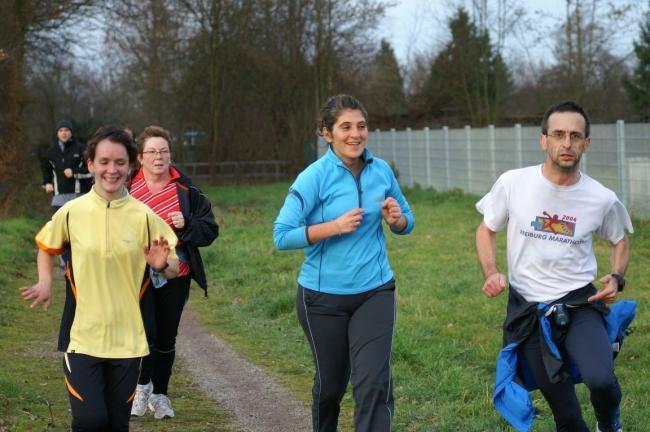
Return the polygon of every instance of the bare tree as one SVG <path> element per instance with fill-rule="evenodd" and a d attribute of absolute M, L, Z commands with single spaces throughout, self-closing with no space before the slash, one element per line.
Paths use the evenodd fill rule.
<path fill-rule="evenodd" d="M 65 52 L 72 38 L 68 33 L 58 31 L 63 26 L 89 12 L 93 4 L 93 0 L 65 0 L 54 2 L 43 0 L 7 0 L 0 3 L 0 91 L 0 128 L 3 132 L 0 137 L 0 215 L 8 213 L 11 209 L 14 194 L 19 190 L 24 190 L 26 183 L 32 179 L 23 172 L 30 154 L 25 138 L 25 111 L 29 98 L 26 82 L 29 65 L 37 59 L 51 58 L 53 52 Z M 55 46 L 58 51 L 52 51 Z"/>
<path fill-rule="evenodd" d="M 565 0 L 565 17 L 555 50 L 561 80 L 564 84 L 563 89 L 567 96 L 572 98 L 579 102 L 584 103 L 589 93 L 600 84 L 596 81 L 602 74 L 596 70 L 604 66 L 601 61 L 610 50 L 611 36 L 614 30 L 627 21 L 629 12 L 632 11 L 632 4 L 628 2 L 607 3 L 601 0 Z"/>

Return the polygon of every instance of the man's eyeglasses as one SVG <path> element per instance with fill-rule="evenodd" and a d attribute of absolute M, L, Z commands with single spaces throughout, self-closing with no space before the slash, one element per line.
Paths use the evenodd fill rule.
<path fill-rule="evenodd" d="M 561 130 L 557 130 L 550 133 L 544 134 L 549 138 L 551 138 L 557 141 L 565 141 L 566 137 L 569 136 L 570 142 L 573 144 L 579 144 L 585 141 L 585 137 L 581 133 L 577 132 L 570 132 Z"/>
<path fill-rule="evenodd" d="M 170 151 L 167 149 L 164 149 L 160 150 L 151 150 L 143 151 L 142 154 L 145 155 L 149 157 L 155 157 L 156 155 L 160 155 L 161 157 L 165 157 L 169 155 Z"/>

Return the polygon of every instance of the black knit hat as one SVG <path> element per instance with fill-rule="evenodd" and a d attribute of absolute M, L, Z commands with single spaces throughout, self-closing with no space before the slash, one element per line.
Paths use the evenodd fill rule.
<path fill-rule="evenodd" d="M 66 128 L 73 132 L 73 127 L 71 122 L 67 120 L 60 120 L 57 125 L 56 130 L 58 133 L 58 130 L 62 128 Z"/>

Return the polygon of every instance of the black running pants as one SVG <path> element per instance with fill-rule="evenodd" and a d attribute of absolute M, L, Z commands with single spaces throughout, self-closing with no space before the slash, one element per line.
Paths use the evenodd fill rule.
<path fill-rule="evenodd" d="M 315 365 L 312 412 L 313 430 L 319 432 L 336 432 L 341 401 L 349 380 L 352 385 L 355 404 L 354 422 L 356 432 L 390 432 L 394 406 L 392 393 L 391 354 L 396 309 L 395 302 L 395 283 L 391 282 L 371 291 L 353 295 L 335 295 L 310 290 L 299 286 L 296 304 L 298 318 L 312 349 Z"/>
<path fill-rule="evenodd" d="M 153 342 L 150 346 L 150 354 L 143 359 L 141 376 L 139 380 L 139 384 L 146 384 L 153 381 L 153 393 L 168 395 L 168 386 L 172 372 L 172 368 L 175 360 L 175 353 L 176 339 L 183 310 L 189 296 L 191 277 L 187 275 L 168 280 L 166 284 L 159 288 L 153 290 L 153 295 L 155 330 L 152 336 Z"/>
<path fill-rule="evenodd" d="M 115 359 L 99 358 L 81 354 L 65 353 L 63 359 L 63 365 L 65 376 L 65 383 L 68 390 L 72 417 L 72 432 L 124 432 L 129 430 L 130 411 L 139 373 L 141 358 Z"/>

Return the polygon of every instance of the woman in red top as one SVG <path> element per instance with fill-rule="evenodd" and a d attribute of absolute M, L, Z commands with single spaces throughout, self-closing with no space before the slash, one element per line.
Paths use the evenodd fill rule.
<path fill-rule="evenodd" d="M 143 416 L 149 407 L 156 419 L 175 417 L 168 395 L 168 385 L 175 357 L 175 343 L 182 311 L 189 296 L 190 281 L 192 277 L 203 289 L 207 289 L 206 279 L 198 247 L 210 245 L 219 233 L 209 201 L 191 181 L 171 165 L 171 133 L 158 126 L 148 126 L 137 139 L 138 157 L 141 167 L 133 175 L 128 186 L 132 196 L 147 205 L 173 228 L 179 240 L 176 252 L 180 259 L 179 273 L 177 278 L 165 280 L 152 273 L 154 289 L 149 303 L 143 307 L 143 316 L 148 329 L 151 354 L 143 360 L 141 373 L 130 415 Z"/>

